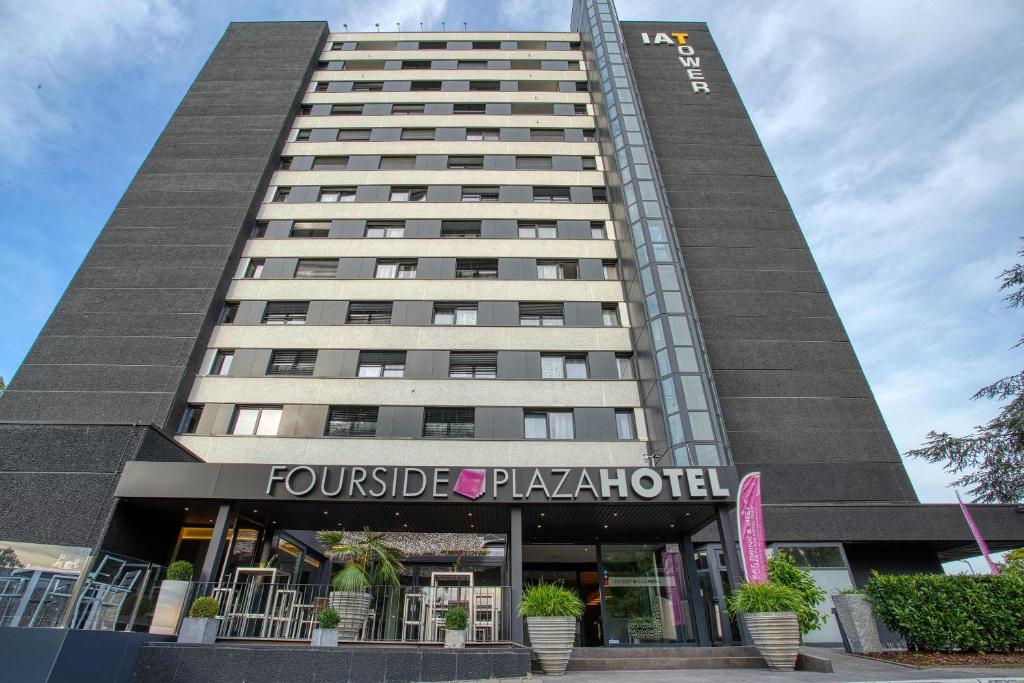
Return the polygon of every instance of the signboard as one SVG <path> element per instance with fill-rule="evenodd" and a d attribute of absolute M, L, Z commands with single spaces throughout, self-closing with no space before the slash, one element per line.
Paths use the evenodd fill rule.
<path fill-rule="evenodd" d="M 678 61 L 691 85 L 692 93 L 711 93 L 701 66 L 701 58 L 697 56 L 693 47 L 686 42 L 690 34 L 683 32 L 676 32 L 668 33 L 658 32 L 653 37 L 647 33 L 640 33 L 644 45 L 668 45 L 676 47 Z"/>
<path fill-rule="evenodd" d="M 752 472 L 744 476 L 739 485 L 737 517 L 739 546 L 745 576 L 748 583 L 764 583 L 769 580 L 767 562 L 765 533 L 762 510 L 759 472 Z"/>

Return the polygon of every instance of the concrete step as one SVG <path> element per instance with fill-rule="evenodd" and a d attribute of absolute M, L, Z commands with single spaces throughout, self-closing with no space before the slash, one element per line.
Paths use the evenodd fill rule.
<path fill-rule="evenodd" d="M 746 646 L 706 647 L 656 647 L 642 647 L 574 648 L 568 667 L 570 671 L 664 670 L 705 669 L 767 668 L 765 662 L 753 647 Z"/>
<path fill-rule="evenodd" d="M 616 658 L 677 657 L 683 656 L 696 657 L 758 656 L 757 648 L 750 646 L 692 647 L 687 646 L 641 646 L 637 647 L 578 647 L 573 649 L 572 657 L 597 658 Z"/>

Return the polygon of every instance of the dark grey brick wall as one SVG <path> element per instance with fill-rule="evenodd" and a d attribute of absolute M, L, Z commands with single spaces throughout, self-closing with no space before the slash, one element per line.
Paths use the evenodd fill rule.
<path fill-rule="evenodd" d="M 622 28 L 671 207 L 681 254 L 690 280 L 736 464 L 740 471 L 762 470 L 768 502 L 853 501 L 912 501 L 917 500 L 889 433 L 788 202 L 705 23 L 623 22 Z M 640 33 L 687 32 L 711 93 L 694 93 L 673 45 L 643 45 Z"/>
<path fill-rule="evenodd" d="M 150 423 L 174 429 L 249 225 L 327 33 L 324 22 L 232 23 L 128 188 L 0 402 L 0 422 L 71 423 Z"/>

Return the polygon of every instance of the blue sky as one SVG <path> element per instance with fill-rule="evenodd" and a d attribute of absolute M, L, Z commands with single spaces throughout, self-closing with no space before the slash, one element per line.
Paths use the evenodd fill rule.
<path fill-rule="evenodd" d="M 1016 1 L 907 1 L 695 0 L 691 1 L 618 0 L 621 19 L 707 20 L 796 212 L 901 452 L 918 445 L 929 428 L 963 432 L 991 417 L 997 406 L 967 400 L 978 387 L 1021 368 L 1021 351 L 1012 349 L 1021 331 L 1020 315 L 1005 309 L 996 292 L 999 272 L 1014 261 L 1024 204 L 1024 5 Z M 327 19 L 334 29 L 405 28 L 447 28 L 565 30 L 568 25 L 571 0 L 506 0 L 490 3 L 461 0 L 379 0 L 371 4 L 346 2 L 233 2 L 0 0 L 0 185 L 5 207 L 0 219 L 0 376 L 11 377 L 131 178 L 230 20 Z M 907 467 L 924 501 L 952 501 L 942 469 L 911 460 Z"/>

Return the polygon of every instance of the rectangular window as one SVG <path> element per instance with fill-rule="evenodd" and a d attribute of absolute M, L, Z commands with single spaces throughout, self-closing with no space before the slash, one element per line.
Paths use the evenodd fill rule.
<path fill-rule="evenodd" d="M 278 301 L 267 303 L 262 320 L 263 324 L 272 325 L 301 325 L 305 324 L 309 303 L 305 301 L 297 302 Z"/>
<path fill-rule="evenodd" d="M 450 357 L 449 378 L 479 378 L 492 379 L 497 377 L 497 352 L 452 352 Z"/>
<path fill-rule="evenodd" d="M 486 114 L 486 104 L 480 103 L 457 103 L 453 105 L 453 114 L 460 114 L 481 115 Z"/>
<path fill-rule="evenodd" d="M 210 375 L 224 376 L 229 374 L 234 355 L 234 350 L 217 350 L 209 370 Z"/>
<path fill-rule="evenodd" d="M 520 326 L 562 326 L 564 322 L 564 305 L 560 303 L 519 303 Z"/>
<path fill-rule="evenodd" d="M 440 235 L 443 238 L 479 238 L 481 235 L 481 221 L 442 221 Z"/>
<path fill-rule="evenodd" d="M 634 422 L 634 415 L 632 410 L 615 410 L 615 416 L 616 430 L 618 439 L 629 440 L 636 438 L 636 430 Z"/>
<path fill-rule="evenodd" d="M 541 360 L 542 379 L 588 379 L 589 376 L 587 366 L 586 356 L 581 354 L 577 355 L 542 355 Z"/>
<path fill-rule="evenodd" d="M 500 81 L 469 81 L 469 91 L 500 91 Z"/>
<path fill-rule="evenodd" d="M 413 279 L 416 277 L 417 265 L 417 261 L 388 261 L 378 260 L 376 266 L 374 278 L 379 279 Z"/>
<path fill-rule="evenodd" d="M 595 203 L 607 203 L 607 189 L 604 187 L 592 187 L 592 201 Z"/>
<path fill-rule="evenodd" d="M 436 131 L 431 128 L 422 128 L 418 129 L 402 129 L 400 136 L 402 140 L 418 140 L 422 141 L 427 140 L 434 140 Z"/>
<path fill-rule="evenodd" d="M 585 156 L 581 158 L 582 170 L 597 170 L 596 158 L 591 156 Z"/>
<path fill-rule="evenodd" d="M 352 91 L 357 92 L 370 92 L 383 91 L 383 82 L 354 82 L 352 86 Z"/>
<path fill-rule="evenodd" d="M 565 141 L 565 131 L 562 129 L 530 129 L 530 141 L 542 141 L 544 142 Z"/>
<path fill-rule="evenodd" d="M 265 259 L 250 259 L 243 276 L 246 279 L 257 279 L 261 277 L 265 266 Z"/>
<path fill-rule="evenodd" d="M 263 239 L 266 235 L 268 225 L 268 221 L 255 221 L 250 231 L 250 239 Z"/>
<path fill-rule="evenodd" d="M 618 306 L 615 304 L 606 304 L 602 306 L 602 321 L 604 326 L 616 327 L 620 325 L 620 320 L 618 310 Z"/>
<path fill-rule="evenodd" d="M 307 350 L 273 350 L 265 375 L 274 376 L 286 375 L 295 376 L 312 376 L 318 354 L 317 349 Z"/>
<path fill-rule="evenodd" d="M 272 198 L 272 202 L 279 203 L 287 202 L 290 193 L 291 187 L 277 187 Z"/>
<path fill-rule="evenodd" d="M 632 354 L 616 354 L 615 358 L 616 362 L 617 375 L 618 379 L 629 380 L 635 379 L 635 374 L 633 358 Z"/>
<path fill-rule="evenodd" d="M 574 424 L 572 411 L 526 411 L 525 416 L 525 438 L 532 439 L 569 440 L 574 439 Z"/>
<path fill-rule="evenodd" d="M 500 133 L 499 129 L 469 128 L 466 134 L 466 140 L 471 141 L 496 141 L 500 139 Z"/>
<path fill-rule="evenodd" d="M 370 140 L 371 133 L 370 129 L 340 129 L 337 134 L 336 140 L 341 141 L 366 141 Z"/>
<path fill-rule="evenodd" d="M 359 325 L 387 325 L 391 323 L 393 302 L 350 302 L 346 319 L 346 324 Z"/>
<path fill-rule="evenodd" d="M 605 280 L 619 280 L 619 274 L 617 261 L 611 260 L 602 261 L 603 276 Z"/>
<path fill-rule="evenodd" d="M 537 265 L 537 275 L 538 279 L 578 279 L 579 276 L 578 265 L 576 261 L 546 261 L 538 260 Z"/>
<path fill-rule="evenodd" d="M 498 264 L 497 259 L 457 259 L 456 264 L 456 279 L 497 279 L 498 275 Z"/>
<path fill-rule="evenodd" d="M 522 170 L 550 170 L 553 166 L 552 158 L 549 156 L 516 156 L 516 168 Z"/>
<path fill-rule="evenodd" d="M 591 238 L 594 239 L 607 239 L 607 234 L 604 222 L 590 222 Z"/>
<path fill-rule="evenodd" d="M 474 408 L 426 408 L 425 412 L 423 436 L 429 438 L 442 438 L 446 439 L 467 438 L 473 438 L 475 433 Z"/>
<path fill-rule="evenodd" d="M 414 169 L 416 164 L 416 156 L 381 156 L 379 163 L 378 168 L 382 170 L 405 170 Z"/>
<path fill-rule="evenodd" d="M 473 326 L 477 324 L 477 306 L 474 304 L 455 304 L 435 303 L 433 311 L 433 317 L 432 321 L 434 325 L 442 325 Z"/>
<path fill-rule="evenodd" d="M 461 202 L 495 202 L 499 201 L 499 188 L 494 186 L 489 186 L 485 187 L 461 187 Z"/>
<path fill-rule="evenodd" d="M 418 49 L 424 50 L 431 49 L 437 49 L 442 50 L 447 49 L 447 41 L 419 41 L 418 45 Z"/>
<path fill-rule="evenodd" d="M 318 201 L 322 203 L 337 203 L 354 202 L 356 197 L 356 187 L 322 187 L 319 192 Z"/>
<path fill-rule="evenodd" d="M 497 50 L 501 49 L 501 41 L 472 41 L 472 49 Z"/>
<path fill-rule="evenodd" d="M 405 226 L 403 222 L 368 221 L 366 225 L 365 237 L 370 238 L 400 238 L 404 237 Z"/>
<path fill-rule="evenodd" d="M 533 187 L 533 201 L 539 203 L 568 203 L 571 201 L 570 192 L 570 188 L 566 187 Z"/>
<path fill-rule="evenodd" d="M 295 141 L 308 141 L 310 140 L 312 129 L 300 129 L 296 132 Z"/>
<path fill-rule="evenodd" d="M 457 69 L 462 70 L 483 70 L 487 69 L 487 61 L 483 60 L 459 60 L 457 63 Z"/>
<path fill-rule="evenodd" d="M 186 433 L 184 434 L 196 433 L 199 423 L 201 419 L 204 405 L 200 404 L 188 404 L 182 418 L 178 433 Z"/>
<path fill-rule="evenodd" d="M 389 196 L 389 201 L 396 202 L 425 202 L 427 194 L 427 187 L 392 187 Z"/>
<path fill-rule="evenodd" d="M 281 170 L 290 170 L 293 161 L 293 157 L 287 156 L 283 156 L 280 161 L 279 168 Z"/>
<path fill-rule="evenodd" d="M 595 129 L 584 129 L 582 132 L 583 136 L 583 140 L 586 142 L 596 142 L 596 136 Z"/>
<path fill-rule="evenodd" d="M 378 417 L 378 408 L 367 406 L 332 406 L 329 411 L 324 436 L 331 437 L 372 437 L 376 436 Z"/>
<path fill-rule="evenodd" d="M 315 83 L 314 92 L 321 93 L 328 92 L 329 88 L 329 82 L 323 81 Z"/>
<path fill-rule="evenodd" d="M 329 238 L 330 222 L 297 221 L 293 223 L 289 236 L 295 238 Z"/>
<path fill-rule="evenodd" d="M 387 378 L 400 378 L 404 376 L 406 353 L 402 351 L 362 351 L 359 355 L 358 368 L 357 373 L 358 377 Z"/>
<path fill-rule="evenodd" d="M 277 435 L 282 414 L 282 406 L 237 406 L 229 432 L 235 435 L 250 435 L 273 436 Z"/>
<path fill-rule="evenodd" d="M 238 313 L 239 305 L 237 302 L 226 302 L 221 311 L 218 321 L 221 324 L 229 324 L 233 323 Z"/>
<path fill-rule="evenodd" d="M 312 165 L 312 170 L 343 170 L 347 168 L 349 161 L 349 157 L 345 156 L 318 156 L 314 158 Z"/>
<path fill-rule="evenodd" d="M 300 279 L 329 279 L 337 277 L 338 267 L 338 259 L 299 259 L 297 265 L 295 273 L 295 278 Z"/>
<path fill-rule="evenodd" d="M 401 70 L 429 70 L 431 67 L 431 62 L 426 60 L 405 60 L 401 62 Z"/>
<path fill-rule="evenodd" d="M 330 115 L 362 115 L 363 111 L 363 104 L 334 104 L 331 107 Z"/>
<path fill-rule="evenodd" d="M 521 222 L 518 223 L 518 234 L 520 238 L 529 239 L 553 239 L 557 238 L 557 227 L 555 222 Z"/>
<path fill-rule="evenodd" d="M 425 104 L 392 104 L 391 109 L 391 115 L 410 115 L 425 114 Z"/>
<path fill-rule="evenodd" d="M 410 91 L 442 91 L 442 81 L 412 81 L 410 84 Z"/>
<path fill-rule="evenodd" d="M 484 169 L 484 158 L 481 156 L 453 156 L 448 156 L 447 165 L 448 169 Z"/>
<path fill-rule="evenodd" d="M 574 104 L 574 115 L 587 115 L 588 113 L 586 104 Z"/>

